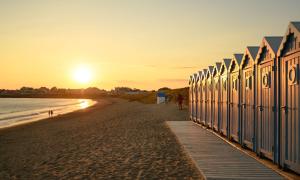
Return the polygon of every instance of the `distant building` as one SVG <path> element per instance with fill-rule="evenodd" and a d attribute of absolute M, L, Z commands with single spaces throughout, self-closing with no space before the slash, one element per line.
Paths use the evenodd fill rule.
<path fill-rule="evenodd" d="M 161 104 L 166 102 L 166 94 L 163 92 L 158 92 L 157 95 L 157 104 Z"/>

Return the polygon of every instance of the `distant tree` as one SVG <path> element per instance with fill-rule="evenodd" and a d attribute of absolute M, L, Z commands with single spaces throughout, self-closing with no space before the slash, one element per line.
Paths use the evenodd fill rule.
<path fill-rule="evenodd" d="M 56 93 L 58 89 L 56 88 L 58 87 L 53 87 L 50 89 L 51 93 Z"/>
<path fill-rule="evenodd" d="M 31 87 L 23 87 L 20 89 L 20 93 L 23 94 L 35 94 L 35 89 Z"/>
<path fill-rule="evenodd" d="M 62 88 L 58 88 L 60 89 L 57 89 L 57 93 L 60 94 L 67 94 L 67 89 Z"/>
<path fill-rule="evenodd" d="M 50 89 L 46 87 L 40 87 L 38 90 L 39 93 L 46 94 L 50 91 Z"/>
<path fill-rule="evenodd" d="M 162 91 L 171 90 L 171 89 L 167 87 L 163 87 L 159 89 L 158 90 L 158 91 Z"/>
<path fill-rule="evenodd" d="M 84 90 L 84 94 L 92 94 L 96 95 L 104 93 L 104 91 L 99 89 L 96 87 L 90 87 Z"/>
<path fill-rule="evenodd" d="M 30 87 L 23 87 L 19 89 L 22 91 L 31 91 L 35 89 L 31 87 Z"/>

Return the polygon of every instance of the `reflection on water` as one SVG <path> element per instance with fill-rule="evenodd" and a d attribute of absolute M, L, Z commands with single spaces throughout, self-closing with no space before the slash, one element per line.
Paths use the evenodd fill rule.
<path fill-rule="evenodd" d="M 86 100 L 81 99 L 77 101 L 80 101 L 80 105 L 79 103 L 80 109 L 84 109 L 90 106 L 90 102 L 91 101 L 87 100 Z"/>
<path fill-rule="evenodd" d="M 48 114 L 50 110 L 54 112 L 53 116 L 61 115 L 67 113 L 77 110 L 81 109 L 85 109 L 97 103 L 98 102 L 88 99 L 54 99 L 48 98 L 50 99 L 26 98 L 9 98 L 1 99 L 0 97 L 0 129 L 3 128 L 35 121 L 42 119 L 49 118 L 49 114 Z"/>

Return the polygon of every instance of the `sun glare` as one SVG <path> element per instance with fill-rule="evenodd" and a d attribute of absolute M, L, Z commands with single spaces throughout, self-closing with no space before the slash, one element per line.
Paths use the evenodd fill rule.
<path fill-rule="evenodd" d="M 74 70 L 74 74 L 73 74 L 75 81 L 77 81 L 79 83 L 85 84 L 90 82 L 92 77 L 91 69 L 85 66 L 82 66 L 78 67 L 78 68 Z"/>

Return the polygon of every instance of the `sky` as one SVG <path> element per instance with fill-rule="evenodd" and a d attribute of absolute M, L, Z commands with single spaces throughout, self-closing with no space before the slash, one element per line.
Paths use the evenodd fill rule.
<path fill-rule="evenodd" d="M 84 88 L 92 86 L 109 90 L 117 86 L 125 86 L 150 90 L 154 90 L 163 87 L 179 88 L 187 86 L 189 75 L 225 58 L 231 58 L 233 53 L 244 52 L 246 46 L 259 45 L 263 37 L 272 35 L 283 36 L 290 21 L 300 21 L 300 0 L 142 0 L 0 0 L 0 89 L 16 89 L 24 86 L 37 87 Z M 74 79 L 76 69 L 86 67 L 91 75 L 90 81 L 83 83 Z"/>

